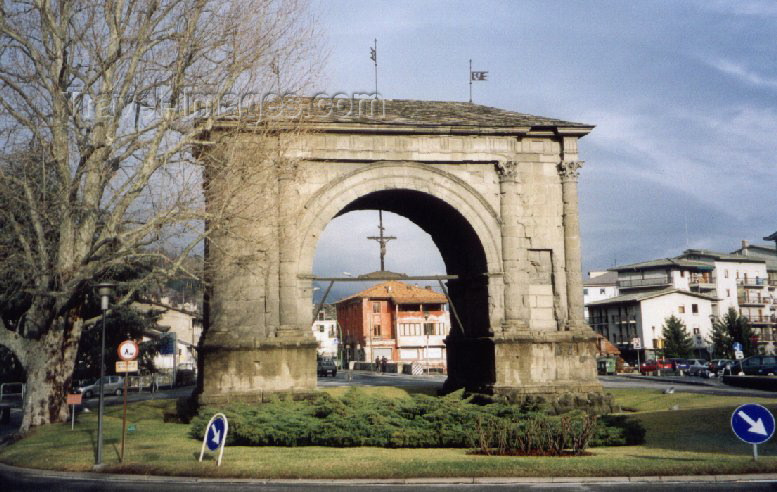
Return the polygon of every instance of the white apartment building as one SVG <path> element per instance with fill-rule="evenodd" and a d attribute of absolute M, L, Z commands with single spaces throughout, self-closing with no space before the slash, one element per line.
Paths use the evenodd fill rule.
<path fill-rule="evenodd" d="M 153 313 L 157 315 L 156 325 L 150 329 L 146 330 L 143 340 L 147 341 L 152 339 L 161 341 L 160 351 L 154 358 L 153 362 L 157 371 L 170 374 L 174 377 L 178 370 L 197 370 L 197 349 L 203 328 L 202 317 L 196 304 L 192 303 L 175 304 L 167 297 L 162 297 L 158 302 L 148 303 L 133 303 L 131 308 L 144 313 Z"/>
<path fill-rule="evenodd" d="M 694 348 L 700 351 L 708 346 L 713 321 L 732 308 L 750 320 L 762 348 L 773 347 L 777 336 L 777 313 L 775 309 L 777 282 L 777 251 L 769 246 L 751 246 L 744 240 L 741 248 L 733 253 L 722 253 L 699 249 L 688 249 L 679 257 L 653 260 L 609 269 L 617 275 L 617 297 L 588 302 L 589 322 L 593 328 L 614 343 L 624 354 L 625 359 L 636 359 L 633 338 L 640 338 L 641 356 L 650 355 L 661 337 L 664 320 L 673 314 L 684 321 L 694 340 Z"/>
<path fill-rule="evenodd" d="M 695 350 L 706 351 L 706 341 L 712 330 L 712 307 L 715 299 L 707 295 L 671 288 L 625 293 L 613 298 L 592 302 L 589 306 L 590 314 L 589 325 L 620 349 L 623 357 L 627 362 L 632 363 L 654 357 L 659 344 L 666 318 L 673 315 L 683 322 L 692 336 Z M 639 339 L 638 343 L 641 348 L 635 348 L 635 339 Z"/>
<path fill-rule="evenodd" d="M 334 317 L 322 310 L 318 315 L 312 326 L 312 331 L 314 336 L 318 343 L 317 354 L 322 357 L 337 359 L 338 355 L 338 346 L 341 341 L 339 338 L 339 333 L 337 321 Z"/>
<path fill-rule="evenodd" d="M 618 295 L 617 283 L 618 273 L 611 271 L 592 271 L 588 273 L 588 278 L 583 285 L 584 313 L 587 322 L 589 318 L 588 307 L 589 303 L 611 298 Z"/>
<path fill-rule="evenodd" d="M 692 249 L 685 251 L 682 257 L 711 264 L 715 267 L 714 284 L 714 294 L 719 298 L 716 316 L 723 316 L 729 308 L 733 308 L 741 315 L 748 318 L 758 338 L 759 345 L 763 346 L 775 341 L 777 322 L 775 311 L 775 290 L 777 282 L 770 283 L 766 260 L 752 255 L 718 253 L 705 250 Z"/>

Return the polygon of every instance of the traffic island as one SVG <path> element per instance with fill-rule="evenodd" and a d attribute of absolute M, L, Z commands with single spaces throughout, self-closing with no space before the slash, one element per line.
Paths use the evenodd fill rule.
<path fill-rule="evenodd" d="M 777 443 L 769 441 L 759 447 L 759 461 L 753 462 L 751 447 L 739 440 L 730 430 L 730 415 L 740 403 L 760 403 L 775 411 L 774 399 L 684 393 L 664 394 L 657 390 L 623 389 L 612 391 L 617 405 L 635 410 L 629 415 L 641 421 L 647 431 L 644 445 L 589 448 L 589 456 L 544 457 L 480 456 L 465 448 L 406 449 L 402 448 L 302 446 L 298 447 L 226 445 L 220 468 L 212 455 L 197 462 L 203 440 L 190 437 L 191 425 L 163 422 L 163 414 L 175 410 L 175 400 L 138 402 L 129 406 L 128 419 L 135 429 L 128 433 L 125 462 L 118 463 L 118 448 L 121 432 L 121 408 L 107 408 L 105 426 L 105 473 L 226 478 L 291 479 L 410 479 L 430 477 L 623 477 L 741 474 L 746 473 L 777 473 Z M 40 427 L 20 441 L 0 449 L 0 462 L 20 467 L 86 472 L 90 471 L 94 462 L 94 435 L 96 420 L 94 415 L 83 415 L 72 432 L 69 423 Z M 396 395 L 396 405 L 401 405 L 407 393 L 395 388 L 373 387 L 364 391 Z"/>

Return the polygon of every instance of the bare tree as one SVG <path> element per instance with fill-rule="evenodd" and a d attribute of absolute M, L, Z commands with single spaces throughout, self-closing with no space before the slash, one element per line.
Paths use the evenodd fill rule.
<path fill-rule="evenodd" d="M 225 214 L 246 209 L 229 203 L 204 208 L 203 170 L 194 160 L 193 149 L 207 147 L 209 130 L 225 111 L 234 117 L 253 95 L 271 88 L 293 90 L 311 81 L 319 56 L 315 24 L 305 3 L 283 0 L 107 0 L 103 1 L 7 0 L 0 7 L 0 143 L 4 148 L 0 155 L 0 258 L 3 262 L 0 278 L 10 280 L 25 309 L 14 320 L 6 316 L 0 330 L 0 343 L 15 352 L 27 372 L 28 391 L 24 403 L 23 429 L 65 419 L 64 393 L 70 379 L 83 323 L 80 309 L 94 282 L 111 278 L 112 269 L 150 260 L 151 269 L 123 286 L 119 302 L 127 303 L 146 283 L 180 273 L 185 259 L 212 229 L 224 230 Z M 178 257 L 156 254 L 158 244 L 172 239 Z M 252 173 L 249 166 L 242 170 L 220 169 L 239 176 Z M 278 144 L 255 150 L 271 156 Z M 262 141 L 272 142 L 270 131 Z"/>

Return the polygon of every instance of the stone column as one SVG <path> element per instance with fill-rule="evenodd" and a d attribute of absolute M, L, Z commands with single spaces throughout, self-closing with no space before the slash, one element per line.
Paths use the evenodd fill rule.
<path fill-rule="evenodd" d="M 501 161 L 496 164 L 500 182 L 500 213 L 502 221 L 501 232 L 503 270 L 504 274 L 504 309 L 503 330 L 505 334 L 529 330 L 529 311 L 525 303 L 525 297 L 528 281 L 525 269 L 526 263 L 526 241 L 525 230 L 520 221 L 520 191 L 518 179 L 518 163 L 514 161 Z"/>
<path fill-rule="evenodd" d="M 278 281 L 279 289 L 279 326 L 276 336 L 282 338 L 302 336 L 298 324 L 297 281 L 295 273 L 296 261 L 294 257 L 294 248 L 296 236 L 294 229 L 296 225 L 292 219 L 294 212 L 293 205 L 297 201 L 291 196 L 295 193 L 294 179 L 298 165 L 293 161 L 282 159 L 277 163 L 278 169 L 278 226 L 277 235 L 278 239 L 279 261 Z"/>
<path fill-rule="evenodd" d="M 579 174 L 578 169 L 583 166 L 583 161 L 573 160 L 564 160 L 558 166 L 558 171 L 561 179 L 562 187 L 564 239 L 567 305 L 568 309 L 567 330 L 583 330 L 587 328 L 584 321 L 582 273 L 579 223 L 577 183 Z"/>

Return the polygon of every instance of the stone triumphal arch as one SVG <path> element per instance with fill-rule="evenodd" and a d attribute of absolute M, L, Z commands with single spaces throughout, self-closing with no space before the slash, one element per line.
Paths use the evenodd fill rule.
<path fill-rule="evenodd" d="M 518 399 L 531 395 L 554 397 L 602 392 L 596 378 L 594 334 L 583 319 L 577 188 L 579 166 L 578 141 L 594 127 L 465 103 L 398 100 L 340 101 L 333 105 L 297 100 L 294 114 L 279 112 L 248 124 L 224 118 L 206 133 L 210 144 L 199 153 L 206 166 L 206 194 L 213 233 L 206 249 L 209 284 L 202 366 L 204 375 L 201 399 L 207 403 L 236 399 L 260 400 L 276 392 L 307 393 L 316 387 L 316 343 L 311 332 L 314 253 L 320 233 L 334 217 L 353 210 L 381 209 L 405 216 L 431 235 L 451 276 L 447 288 L 458 315 L 446 340 L 449 374 L 446 387 L 503 394 Z"/>

